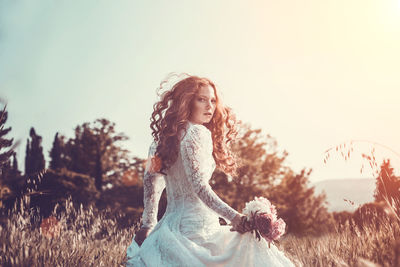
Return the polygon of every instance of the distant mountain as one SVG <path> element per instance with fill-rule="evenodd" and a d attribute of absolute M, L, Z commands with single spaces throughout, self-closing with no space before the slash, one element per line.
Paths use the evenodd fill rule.
<path fill-rule="evenodd" d="M 365 203 L 372 202 L 374 199 L 373 195 L 375 188 L 375 178 L 351 178 L 347 179 L 336 179 L 326 180 L 310 184 L 315 187 L 315 193 L 319 194 L 323 191 L 325 191 L 327 198 L 328 206 L 328 211 L 349 211 L 351 212 L 355 210 L 361 205 Z M 349 202 L 350 201 L 354 202 L 354 206 Z M 343 199 L 349 200 L 347 202 Z"/>

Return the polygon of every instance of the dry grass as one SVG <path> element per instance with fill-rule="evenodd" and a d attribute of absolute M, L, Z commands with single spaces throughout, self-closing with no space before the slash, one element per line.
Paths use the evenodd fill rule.
<path fill-rule="evenodd" d="M 0 256 L 0 266 L 124 266 L 126 249 L 129 245 L 135 231 L 134 227 L 128 230 L 118 230 L 115 220 L 108 219 L 101 213 L 95 214 L 92 208 L 75 210 L 70 200 L 66 201 L 66 211 L 60 215 L 53 214 L 50 218 L 43 220 L 36 216 L 37 212 L 25 208 L 28 200 L 27 196 L 19 207 L 20 212 L 14 211 L 7 219 L 4 226 L 0 230 L 0 234 L 2 242 Z M 396 250 L 400 251 L 400 244 L 396 242 L 396 237 L 400 236 L 400 226 L 398 220 L 387 218 L 375 218 L 381 222 L 378 226 L 372 225 L 367 225 L 360 229 L 351 223 L 347 223 L 331 233 L 318 237 L 302 237 L 286 236 L 279 245 L 292 260 L 303 266 L 377 266 L 375 265 L 367 265 L 365 259 L 383 266 L 396 266 L 399 262 L 396 258 Z"/>
<path fill-rule="evenodd" d="M 33 210 L 28 210 L 26 204 L 30 200 L 26 196 L 17 213 L 15 209 L 6 220 L 4 226 L 0 226 L 0 239 L 2 242 L 0 253 L 0 266 L 124 266 L 126 250 L 130 243 L 135 230 L 133 226 L 130 230 L 118 230 L 116 221 L 109 219 L 102 213 L 94 214 L 93 208 L 75 210 L 70 200 L 66 200 L 66 211 L 60 215 L 55 214 L 46 220 L 41 220 L 36 214 L 38 213 Z"/>
<path fill-rule="evenodd" d="M 305 266 L 400 266 L 400 243 L 395 241 L 400 235 L 400 223 L 394 218 L 387 217 L 385 218 L 376 218 L 379 222 L 378 227 L 373 224 L 369 224 L 359 228 L 353 223 L 346 222 L 331 233 L 325 234 L 319 237 L 303 237 L 301 238 L 289 236 L 282 245 L 288 253 L 296 258 Z"/>

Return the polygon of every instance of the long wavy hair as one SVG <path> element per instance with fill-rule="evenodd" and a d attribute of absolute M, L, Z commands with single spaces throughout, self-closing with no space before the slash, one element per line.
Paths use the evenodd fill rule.
<path fill-rule="evenodd" d="M 223 105 L 221 98 L 214 83 L 208 79 L 184 73 L 180 75 L 173 74 L 172 76 L 184 76 L 185 78 L 174 84 L 170 90 L 166 91 L 160 95 L 160 100 L 153 105 L 154 110 L 151 116 L 151 122 L 150 126 L 154 140 L 158 143 L 155 156 L 161 161 L 160 172 L 165 174 L 165 171 L 177 160 L 179 149 L 179 137 L 178 133 L 183 130 L 191 115 L 194 100 L 198 92 L 199 88 L 209 85 L 213 88 L 216 99 L 216 109 L 210 122 L 202 124 L 210 130 L 213 142 L 213 155 L 217 168 L 229 175 L 235 176 L 237 167 L 236 159 L 229 149 L 229 144 L 237 137 L 237 123 L 236 118 L 231 109 Z M 168 77 L 160 83 L 159 91 L 168 81 Z"/>

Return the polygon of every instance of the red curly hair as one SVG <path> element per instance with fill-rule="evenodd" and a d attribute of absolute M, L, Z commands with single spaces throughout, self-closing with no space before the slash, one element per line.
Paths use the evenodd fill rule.
<path fill-rule="evenodd" d="M 155 155 L 161 160 L 161 167 L 160 172 L 165 174 L 165 172 L 176 160 L 178 156 L 179 146 L 178 134 L 184 127 L 191 115 L 194 100 L 198 92 L 199 88 L 210 85 L 214 90 L 216 98 L 216 108 L 213 116 L 210 122 L 202 124 L 210 130 L 213 142 L 213 156 L 216 163 L 216 167 L 225 173 L 230 175 L 235 176 L 237 167 L 235 156 L 229 151 L 229 143 L 235 139 L 237 134 L 237 124 L 235 116 L 230 108 L 223 105 L 220 97 L 214 83 L 208 79 L 184 73 L 180 75 L 173 74 L 173 76 L 185 76 L 187 77 L 174 84 L 172 88 L 162 94 L 159 101 L 154 104 L 150 127 L 152 130 L 152 135 L 154 139 L 158 144 Z M 160 83 L 159 91 L 168 81 L 168 77 Z"/>

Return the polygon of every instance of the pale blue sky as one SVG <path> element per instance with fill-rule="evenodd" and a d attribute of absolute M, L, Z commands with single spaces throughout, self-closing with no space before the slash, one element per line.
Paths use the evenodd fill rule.
<path fill-rule="evenodd" d="M 109 1 L 102 0 L 72 1 L 56 1 L 0 0 L 0 96 L 8 101 L 9 118 L 7 126 L 12 126 L 11 136 L 23 141 L 18 150 L 20 167 L 22 168 L 26 140 L 32 125 L 43 138 L 46 158 L 56 132 L 72 137 L 74 126 L 103 117 L 116 123 L 117 130 L 125 133 L 131 140 L 124 146 L 135 155 L 144 157 L 151 139 L 149 121 L 158 85 L 170 72 L 183 72 L 208 77 L 216 83 L 223 95 L 225 103 L 233 108 L 239 119 L 276 137 L 280 149 L 289 151 L 287 164 L 297 171 L 304 167 L 313 168 L 312 181 L 335 178 L 360 177 L 361 161 L 346 162 L 338 157 L 323 165 L 324 150 L 341 142 L 352 139 L 369 140 L 380 143 L 400 152 L 400 92 L 400 52 L 400 0 L 276 1 Z M 395 166 L 400 167 L 399 159 L 389 152 L 377 148 L 377 152 L 393 158 Z M 364 152 L 369 152 L 368 144 L 358 147 Z"/>

